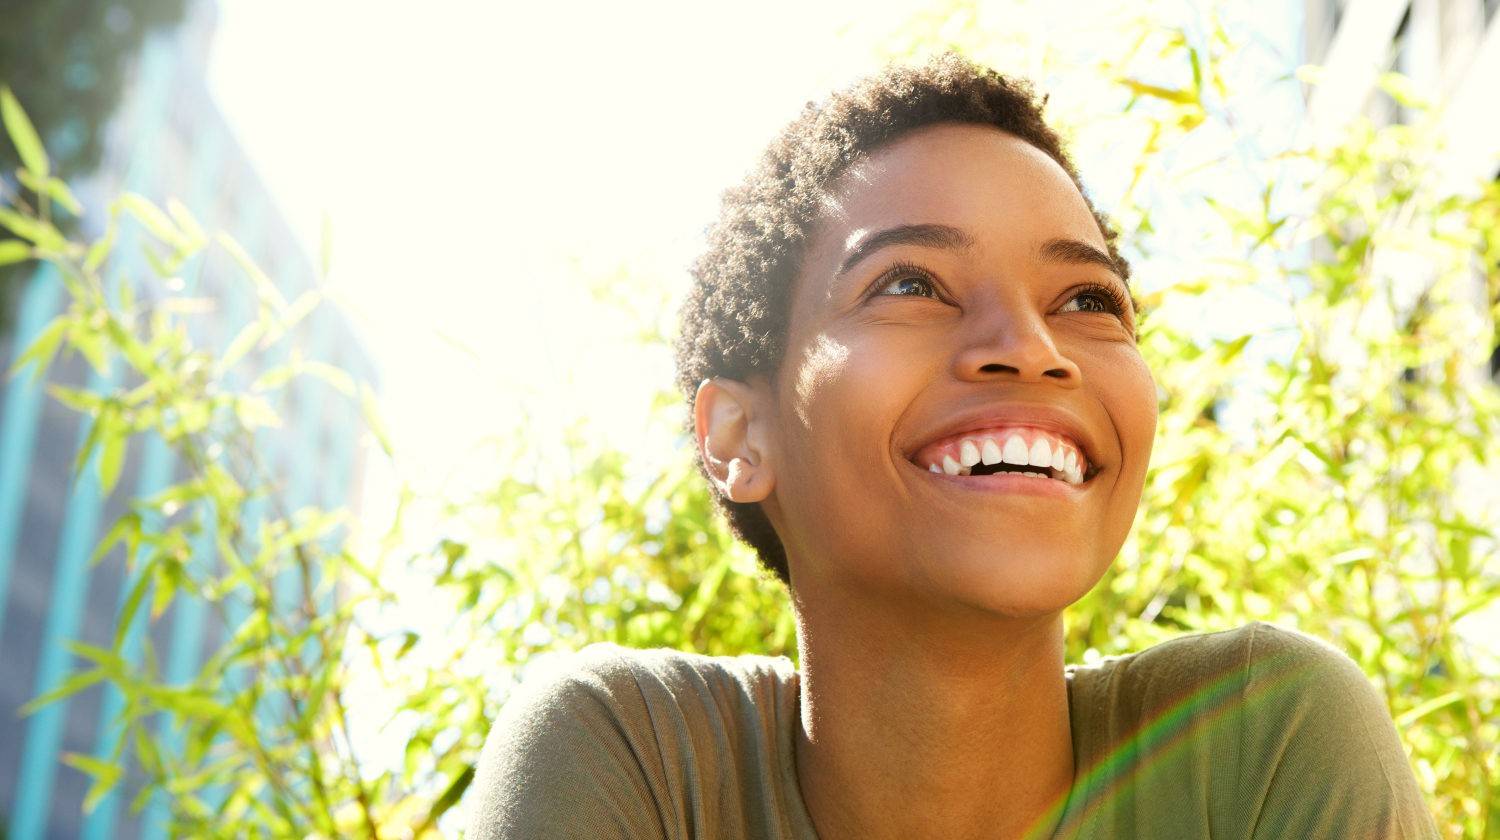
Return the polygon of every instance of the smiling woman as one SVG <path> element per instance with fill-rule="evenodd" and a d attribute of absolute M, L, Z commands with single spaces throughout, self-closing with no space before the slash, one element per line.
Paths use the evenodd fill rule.
<path fill-rule="evenodd" d="M 1118 553 L 1139 504 L 1157 422 L 1156 386 L 1138 350 L 1128 267 L 1028 88 L 950 55 L 918 68 L 892 69 L 810 108 L 779 137 L 745 184 L 729 193 L 684 310 L 678 363 L 705 474 L 733 526 L 792 591 L 802 662 L 762 657 L 718 658 L 594 645 L 526 684 L 494 724 L 478 774 L 471 836 L 596 838 L 1435 837 L 1384 704 L 1349 658 L 1308 637 L 1262 624 L 1178 640 L 1086 668 L 1064 666 L 1062 611 L 1093 588 Z"/>

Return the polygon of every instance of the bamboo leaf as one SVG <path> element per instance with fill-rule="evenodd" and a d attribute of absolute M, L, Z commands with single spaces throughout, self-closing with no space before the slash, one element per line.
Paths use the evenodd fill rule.
<path fill-rule="evenodd" d="M 33 248 L 24 242 L 17 240 L 0 241 L 0 266 L 10 265 L 26 261 L 33 258 Z"/>
<path fill-rule="evenodd" d="M 159 370 L 156 361 L 147 348 L 126 326 L 119 318 L 112 315 L 106 319 L 105 328 L 106 333 L 132 368 L 146 377 L 151 377 Z M 125 286 L 121 294 L 120 312 L 128 314 L 133 310 L 133 292 L 127 291 L 130 286 Z"/>
<path fill-rule="evenodd" d="M 463 795 L 471 784 L 475 776 L 475 769 L 474 765 L 469 765 L 454 778 L 434 803 L 421 823 L 413 832 L 413 836 L 419 837 L 437 823 L 438 819 L 460 801 Z"/>
<path fill-rule="evenodd" d="M 108 675 L 102 667 L 74 673 L 55 688 L 37 697 L 23 705 L 16 713 L 21 716 L 28 716 L 39 709 L 52 703 L 66 698 L 104 680 Z"/>
<path fill-rule="evenodd" d="M 106 497 L 112 492 L 117 482 L 124 463 L 129 436 L 125 429 L 120 428 L 118 423 L 111 423 L 102 436 L 100 456 L 98 464 L 99 476 L 103 493 Z"/>
<path fill-rule="evenodd" d="M 216 364 L 217 375 L 222 375 L 235 365 L 252 349 L 265 333 L 265 323 L 256 319 L 245 325 L 230 343 Z"/>
<path fill-rule="evenodd" d="M 96 564 L 115 546 L 124 541 L 126 548 L 126 563 L 132 563 L 142 537 L 142 519 L 137 511 L 132 510 L 119 517 L 94 552 L 91 563 Z"/>
<path fill-rule="evenodd" d="M 0 117 L 23 165 L 33 174 L 40 178 L 47 178 L 50 174 L 49 162 L 42 143 L 33 125 L 11 90 L 8 86 L 0 86 Z"/>
<path fill-rule="evenodd" d="M 88 324 L 72 318 L 69 325 L 69 339 L 73 348 L 85 357 L 96 372 L 102 375 L 109 370 L 109 360 L 104 339 L 98 330 Z"/>
<path fill-rule="evenodd" d="M 1179 104 L 1193 104 L 1197 102 L 1197 97 L 1194 91 L 1185 89 L 1169 88 L 1144 82 L 1129 78 L 1124 78 L 1119 81 L 1134 93 L 1139 95 L 1152 97 Z"/>
<path fill-rule="evenodd" d="M 106 400 L 102 395 L 86 390 L 53 384 L 48 386 L 48 392 L 56 399 L 75 411 L 86 414 L 92 414 L 101 410 Z"/>
<path fill-rule="evenodd" d="M 284 332 L 292 329 L 314 310 L 323 301 L 323 294 L 318 290 L 314 289 L 303 293 L 289 305 L 286 311 L 280 318 L 281 331 Z"/>
<path fill-rule="evenodd" d="M 304 372 L 324 381 L 346 396 L 354 396 L 356 388 L 353 378 L 349 373 L 334 365 L 317 361 L 306 361 L 302 367 Z"/>
<path fill-rule="evenodd" d="M 94 757 L 76 753 L 66 753 L 60 758 L 64 763 L 87 774 L 94 780 L 85 797 L 83 807 L 84 813 L 91 813 L 102 798 L 110 792 L 119 782 L 123 775 L 123 768 L 117 763 L 105 761 Z"/>
<path fill-rule="evenodd" d="M 89 247 L 83 266 L 85 273 L 92 273 L 96 271 L 112 250 L 115 242 L 117 226 L 112 216 L 104 234 Z"/>
<path fill-rule="evenodd" d="M 118 198 L 119 206 L 140 222 L 153 237 L 173 247 L 179 247 L 187 243 L 187 238 L 166 213 L 148 199 L 138 193 L 125 193 Z"/>
<path fill-rule="evenodd" d="M 81 216 L 85 210 L 82 205 L 65 182 L 57 178 L 51 178 L 46 181 L 45 189 L 46 193 L 51 196 L 53 200 L 66 209 L 74 216 Z"/>
<path fill-rule="evenodd" d="M 57 349 L 71 325 L 71 317 L 62 314 L 49 323 L 37 336 L 26 350 L 16 361 L 10 370 L 12 376 L 28 365 L 33 365 L 32 382 L 45 378 L 45 374 L 56 354 Z"/>
<path fill-rule="evenodd" d="M 64 643 L 64 648 L 76 656 L 95 663 L 111 675 L 123 674 L 127 670 L 123 661 L 117 653 L 111 650 L 76 641 L 69 641 Z"/>
<path fill-rule="evenodd" d="M 178 230 L 182 232 L 193 247 L 198 247 L 207 240 L 207 235 L 191 211 L 180 201 L 174 197 L 167 199 L 167 213 L 174 222 Z"/>
<path fill-rule="evenodd" d="M 1401 729 L 1440 709 L 1464 699 L 1464 693 L 1459 691 L 1451 691 L 1427 701 L 1398 716 L 1395 720 L 1397 728 Z"/>
<path fill-rule="evenodd" d="M 251 386 L 251 391 L 264 392 L 280 388 L 297 375 L 300 367 L 294 364 L 284 364 L 272 368 L 258 376 Z"/>
<path fill-rule="evenodd" d="M 239 242 L 226 234 L 221 233 L 217 238 L 219 243 L 231 256 L 251 280 L 261 305 L 278 315 L 286 310 L 288 304 L 281 292 L 264 272 L 259 267 Z"/>
<path fill-rule="evenodd" d="M 56 178 L 39 178 L 26 169 L 18 171 L 18 177 L 21 183 L 38 195 L 46 196 L 74 216 L 80 215 L 83 208 L 69 188 L 66 183 Z"/>
<path fill-rule="evenodd" d="M 153 777 L 158 777 L 162 775 L 164 770 L 157 744 L 145 727 L 139 727 L 134 730 L 135 734 L 135 754 L 148 776 Z M 151 788 L 149 785 L 137 799 L 132 806 L 132 811 L 139 811 L 150 798 Z"/>
<path fill-rule="evenodd" d="M 270 403 L 261 396 L 253 394 L 245 394 L 236 397 L 234 401 L 234 409 L 237 416 L 246 429 L 252 430 L 264 427 L 278 427 L 282 426 L 282 420 Z"/>
<path fill-rule="evenodd" d="M 324 511 L 313 507 L 300 509 L 295 515 L 297 525 L 279 537 L 275 544 L 279 551 L 315 542 L 345 523 L 348 517 L 347 512 L 343 510 Z"/>
<path fill-rule="evenodd" d="M 182 577 L 180 564 L 174 559 L 167 559 L 162 562 L 155 564 L 151 567 L 153 583 L 153 594 L 150 617 L 153 621 L 159 618 L 171 604 L 175 597 Z"/>
<path fill-rule="evenodd" d="M 324 709 L 324 704 L 335 676 L 335 667 L 333 661 L 325 661 L 321 666 L 318 674 L 309 692 L 299 726 L 304 731 L 310 731 L 317 719 Z"/>
<path fill-rule="evenodd" d="M 59 252 L 65 249 L 66 240 L 54 226 L 47 222 L 29 217 L 9 208 L 0 207 L 0 225 L 9 230 L 17 236 L 33 243 L 36 247 L 48 251 Z"/>
<path fill-rule="evenodd" d="M 160 254 L 155 247 L 148 243 L 141 243 L 141 254 L 156 276 L 163 280 L 168 280 L 176 275 L 180 267 L 180 263 L 175 254 Z"/>
<path fill-rule="evenodd" d="M 112 641 L 112 649 L 117 652 L 121 651 L 125 639 L 128 634 L 151 582 L 152 578 L 149 566 L 137 573 L 136 578 L 121 609 Z"/>

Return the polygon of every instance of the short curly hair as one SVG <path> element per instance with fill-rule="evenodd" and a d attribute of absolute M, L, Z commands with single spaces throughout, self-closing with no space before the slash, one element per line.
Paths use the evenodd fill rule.
<path fill-rule="evenodd" d="M 1078 187 L 1098 223 L 1112 257 L 1127 281 L 1129 268 L 1116 247 L 1117 234 L 1090 201 L 1057 133 L 1044 122 L 1042 105 L 1027 82 L 1010 78 L 949 52 L 916 66 L 892 66 L 831 95 L 824 103 L 809 103 L 769 146 L 743 183 L 725 192 L 719 219 L 708 230 L 707 249 L 691 267 L 692 284 L 680 312 L 680 335 L 676 343 L 677 383 L 688 402 L 689 425 L 697 388 L 706 378 L 723 377 L 744 382 L 759 374 L 773 380 L 784 354 L 792 287 L 810 231 L 819 218 L 825 190 L 846 169 L 879 148 L 918 128 L 940 123 L 991 125 L 1031 144 L 1058 163 Z M 763 565 L 785 583 L 791 583 L 784 546 L 759 504 L 733 502 L 713 488 L 716 499 L 736 535 L 756 550 Z"/>

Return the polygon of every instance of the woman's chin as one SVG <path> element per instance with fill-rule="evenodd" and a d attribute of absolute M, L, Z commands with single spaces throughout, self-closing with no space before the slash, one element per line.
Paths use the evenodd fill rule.
<path fill-rule="evenodd" d="M 916 570 L 919 585 L 939 598 L 966 605 L 972 609 L 1010 618 L 1033 618 L 1059 613 L 1083 597 L 1098 582 L 1108 564 L 1074 552 L 1048 551 L 1043 545 L 1030 550 L 1023 544 L 1008 547 L 1003 551 L 968 550 L 949 553 L 944 558 L 929 558 Z"/>

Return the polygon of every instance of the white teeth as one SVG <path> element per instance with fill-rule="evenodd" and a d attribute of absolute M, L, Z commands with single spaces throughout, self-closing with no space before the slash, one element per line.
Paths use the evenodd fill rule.
<path fill-rule="evenodd" d="M 1075 485 L 1081 484 L 1083 480 L 1083 466 L 1080 455 L 1070 448 L 1066 454 L 1062 469 L 1063 476 L 1068 483 Z"/>
<path fill-rule="evenodd" d="M 1002 455 L 1005 463 L 1020 465 L 1029 465 L 1028 450 L 1020 435 L 1011 435 L 1005 443 Z"/>
<path fill-rule="evenodd" d="M 1052 455 L 1051 449 L 1044 437 L 1038 437 L 1032 446 L 1029 452 L 1029 464 L 1046 467 L 1050 466 Z"/>
<path fill-rule="evenodd" d="M 986 465 L 1007 464 L 1044 467 L 1048 469 L 1047 473 L 1023 472 L 1019 474 L 1062 481 L 1075 486 L 1083 483 L 1085 468 L 1082 455 L 1073 447 L 1048 436 L 1039 436 L 1029 448 L 1021 434 L 1010 434 L 1002 444 L 992 437 L 961 439 L 956 455 L 943 454 L 941 463 L 929 463 L 928 470 L 933 473 L 954 476 L 969 476 L 972 468 L 981 463 Z"/>

